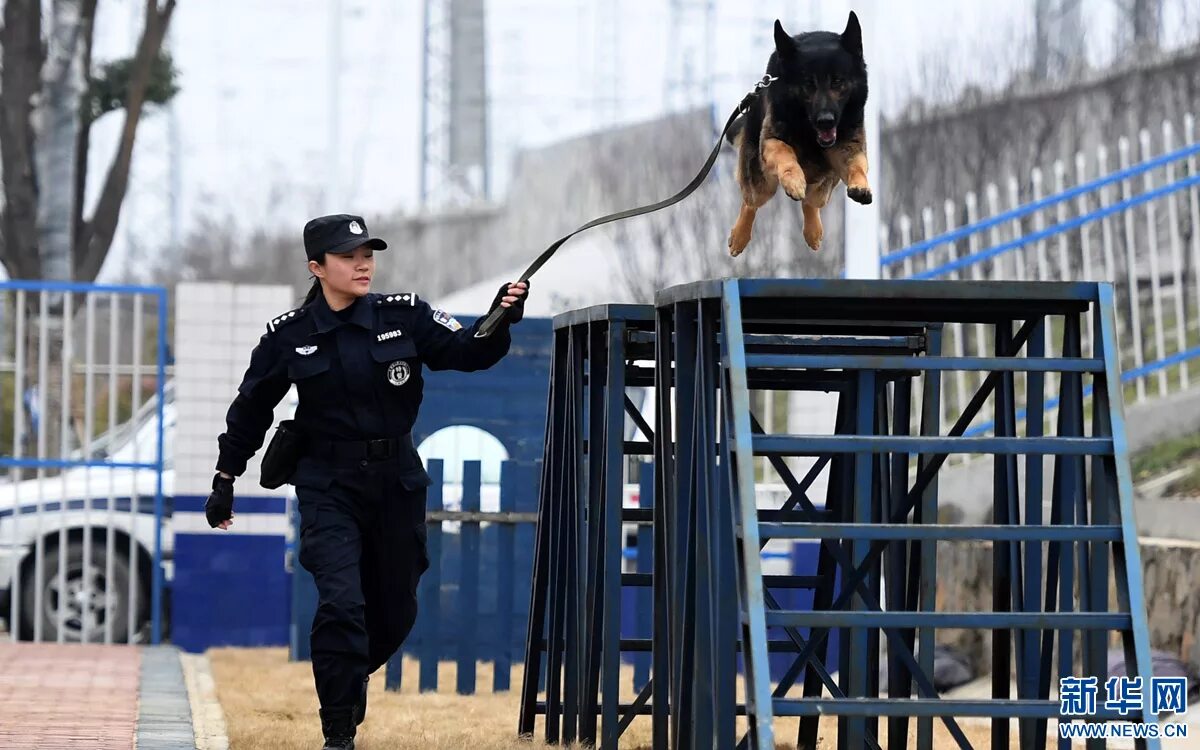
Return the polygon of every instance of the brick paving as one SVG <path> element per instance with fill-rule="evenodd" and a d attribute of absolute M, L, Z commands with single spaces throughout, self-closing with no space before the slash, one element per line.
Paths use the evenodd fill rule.
<path fill-rule="evenodd" d="M 143 652 L 136 647 L 95 645 L 14 643 L 4 640 L 0 642 L 0 747 L 35 750 L 65 750 L 69 748 L 88 748 L 96 750 L 129 750 L 133 749 L 138 719 L 138 696 Z"/>

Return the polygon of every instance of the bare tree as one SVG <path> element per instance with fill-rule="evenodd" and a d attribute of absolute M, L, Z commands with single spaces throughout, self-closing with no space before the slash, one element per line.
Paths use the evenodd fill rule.
<path fill-rule="evenodd" d="M 92 71 L 92 48 L 98 0 L 12 0 L 4 4 L 0 44 L 0 161 L 4 204 L 0 210 L 0 262 L 14 278 L 94 281 L 111 246 L 129 179 L 136 132 L 147 101 L 168 101 L 176 91 L 171 62 L 160 51 L 176 0 L 146 0 L 144 27 L 134 56 Z M 27 381 L 41 393 L 38 441 L 54 452 L 68 443 L 60 430 L 63 420 L 62 395 L 71 389 L 71 382 L 63 383 L 63 362 L 73 354 L 63 349 L 66 309 L 61 295 L 51 295 L 46 339 L 30 331 Z M 125 117 L 118 144 L 91 217 L 85 215 L 84 197 L 87 175 L 90 128 L 97 118 L 119 109 Z M 44 355 L 49 364 L 42 381 L 36 363 Z M 49 12 L 47 26 L 43 28 L 43 4 Z"/>
<path fill-rule="evenodd" d="M 53 0 L 50 5 L 50 28 L 43 30 L 42 3 L 38 0 L 13 0 L 5 3 L 0 42 L 0 111 L 0 156 L 2 160 L 4 205 L 0 221 L 0 260 L 11 277 L 94 280 L 110 249 L 128 184 L 137 130 L 147 103 L 164 103 L 176 93 L 173 65 L 161 48 L 177 0 L 145 0 L 144 26 L 134 56 L 92 70 L 92 47 L 97 0 Z M 92 215 L 86 217 L 83 197 L 86 186 L 90 127 L 99 118 L 118 109 L 125 113 L 119 140 Z"/>

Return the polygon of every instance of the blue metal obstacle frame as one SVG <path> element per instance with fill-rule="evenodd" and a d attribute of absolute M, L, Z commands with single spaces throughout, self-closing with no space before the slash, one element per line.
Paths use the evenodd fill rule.
<path fill-rule="evenodd" d="M 648 306 L 618 305 L 589 308 L 555 317 L 555 339 L 542 480 L 519 731 L 532 736 L 537 714 L 546 715 L 545 735 L 548 742 L 579 742 L 612 749 L 635 716 L 649 712 L 648 693 L 631 705 L 619 705 L 618 681 L 622 656 L 650 650 L 649 640 L 621 637 L 622 586 L 648 589 L 652 581 L 647 560 L 638 558 L 639 572 L 622 573 L 622 523 L 650 523 L 650 510 L 622 507 L 627 459 L 652 454 L 653 430 L 626 393 L 626 387 L 653 386 L 653 309 Z M 644 439 L 625 440 L 624 428 L 627 414 Z M 536 700 L 544 674 L 545 702 Z"/>
<path fill-rule="evenodd" d="M 971 748 L 955 717 L 989 717 L 993 747 L 1007 747 L 1014 718 L 1023 748 L 1045 748 L 1048 719 L 1059 718 L 1060 704 L 1050 698 L 1053 677 L 1097 677 L 1103 703 L 1108 635 L 1120 633 L 1131 675 L 1152 676 L 1116 350 L 1112 288 L 1093 283 L 741 280 L 692 284 L 659 293 L 655 326 L 654 675 L 626 715 L 653 713 L 655 748 L 724 748 L 738 745 L 735 716 L 745 714 L 749 730 L 741 743 L 760 750 L 775 748 L 774 716 L 800 716 L 798 746 L 816 747 L 819 716 L 837 716 L 839 750 L 880 747 L 879 717 L 886 717 L 890 749 L 908 747 L 908 725 L 916 720 L 916 748 L 932 749 L 934 718 L 940 718 L 960 747 Z M 604 545 L 586 544 L 612 516 L 579 513 L 583 480 L 624 453 L 586 426 L 608 424 L 625 409 L 583 365 L 577 337 L 559 335 L 552 379 L 530 639 L 553 661 L 580 653 L 577 640 L 593 637 L 584 616 L 617 605 L 610 591 L 581 595 L 578 570 L 615 570 Z M 931 684 L 935 636 L 944 627 L 991 632 L 993 695 L 985 700 L 943 700 Z M 993 604 L 991 612 L 936 611 L 937 543 L 971 540 L 993 544 Z M 993 522 L 984 526 L 939 523 L 937 474 L 954 452 L 993 455 Z M 833 435 L 766 435 L 751 409 L 753 391 L 816 390 L 838 394 L 838 414 Z M 763 576 L 758 550 L 771 537 L 820 541 L 817 576 Z M 987 324 L 997 332 L 994 357 L 943 357 L 940 332 L 947 323 Z M 956 370 L 986 372 L 983 383 L 946 433 L 941 432 L 941 377 Z M 755 462 L 765 459 L 793 494 L 780 510 L 759 510 L 755 494 Z M 549 730 L 551 720 L 595 716 L 594 705 L 568 695 L 560 710 L 553 669 L 547 684 L 547 739 L 573 739 Z M 568 672 L 568 690 L 600 674 L 587 664 L 615 664 L 613 639 L 593 644 L 593 659 Z M 527 661 L 521 730 L 530 733 L 539 665 Z M 1056 427 L 1044 430 L 1047 373 L 1061 374 Z M 780 589 L 813 588 L 812 611 L 780 608 Z M 768 652 L 795 653 L 792 669 L 772 684 Z M 989 401 L 996 415 L 991 435 L 964 436 Z M 817 473 L 830 471 L 823 511 L 806 496 Z M 816 457 L 814 469 L 798 480 L 786 462 L 792 456 Z M 1043 514 L 1043 462 L 1054 467 L 1049 520 Z M 1091 352 L 1082 349 L 1081 320 L 1091 314 L 1098 336 Z M 1102 709 L 1094 719 L 1151 720 L 1146 706 L 1126 717 Z M 881 638 L 888 642 L 886 697 L 880 697 Z M 1047 357 L 1047 331 L 1062 332 L 1061 356 Z M 547 641 L 537 644 L 544 611 L 550 610 Z M 836 660 L 825 645 L 832 630 L 840 636 Z M 602 331 L 609 321 L 594 311 L 587 322 Z M 739 656 L 744 675 L 744 704 L 738 701 Z M 1090 425 L 1085 413 L 1085 384 L 1092 389 Z M 608 458 L 582 450 L 605 442 Z M 1024 434 L 1018 432 L 1017 412 L 1028 413 Z M 1116 609 L 1110 608 L 1109 583 L 1115 584 Z"/>

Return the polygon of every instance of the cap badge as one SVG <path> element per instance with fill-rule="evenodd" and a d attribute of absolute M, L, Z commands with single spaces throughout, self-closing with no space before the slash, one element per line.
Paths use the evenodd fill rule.
<path fill-rule="evenodd" d="M 357 221 L 353 220 L 349 223 L 348 229 L 352 234 L 359 235 L 363 233 L 363 230 L 360 224 Z"/>

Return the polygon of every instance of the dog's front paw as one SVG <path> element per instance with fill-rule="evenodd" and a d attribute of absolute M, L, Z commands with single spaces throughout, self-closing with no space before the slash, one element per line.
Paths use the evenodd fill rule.
<path fill-rule="evenodd" d="M 791 169 L 783 172 L 780 177 L 780 183 L 788 197 L 795 201 L 803 201 L 806 196 L 807 185 L 804 175 L 797 169 Z"/>
<path fill-rule="evenodd" d="M 748 229 L 744 231 L 739 231 L 739 228 L 735 226 L 728 239 L 728 245 L 731 257 L 737 257 L 744 251 L 750 240 L 750 232 Z"/>
<path fill-rule="evenodd" d="M 849 186 L 847 189 L 847 194 L 850 199 L 864 205 L 870 204 L 873 199 L 872 190 L 867 186 Z"/>
<path fill-rule="evenodd" d="M 814 226 L 811 222 L 805 226 L 803 233 L 804 238 L 809 247 L 814 251 L 818 251 L 823 240 L 823 226 L 819 225 Z"/>

